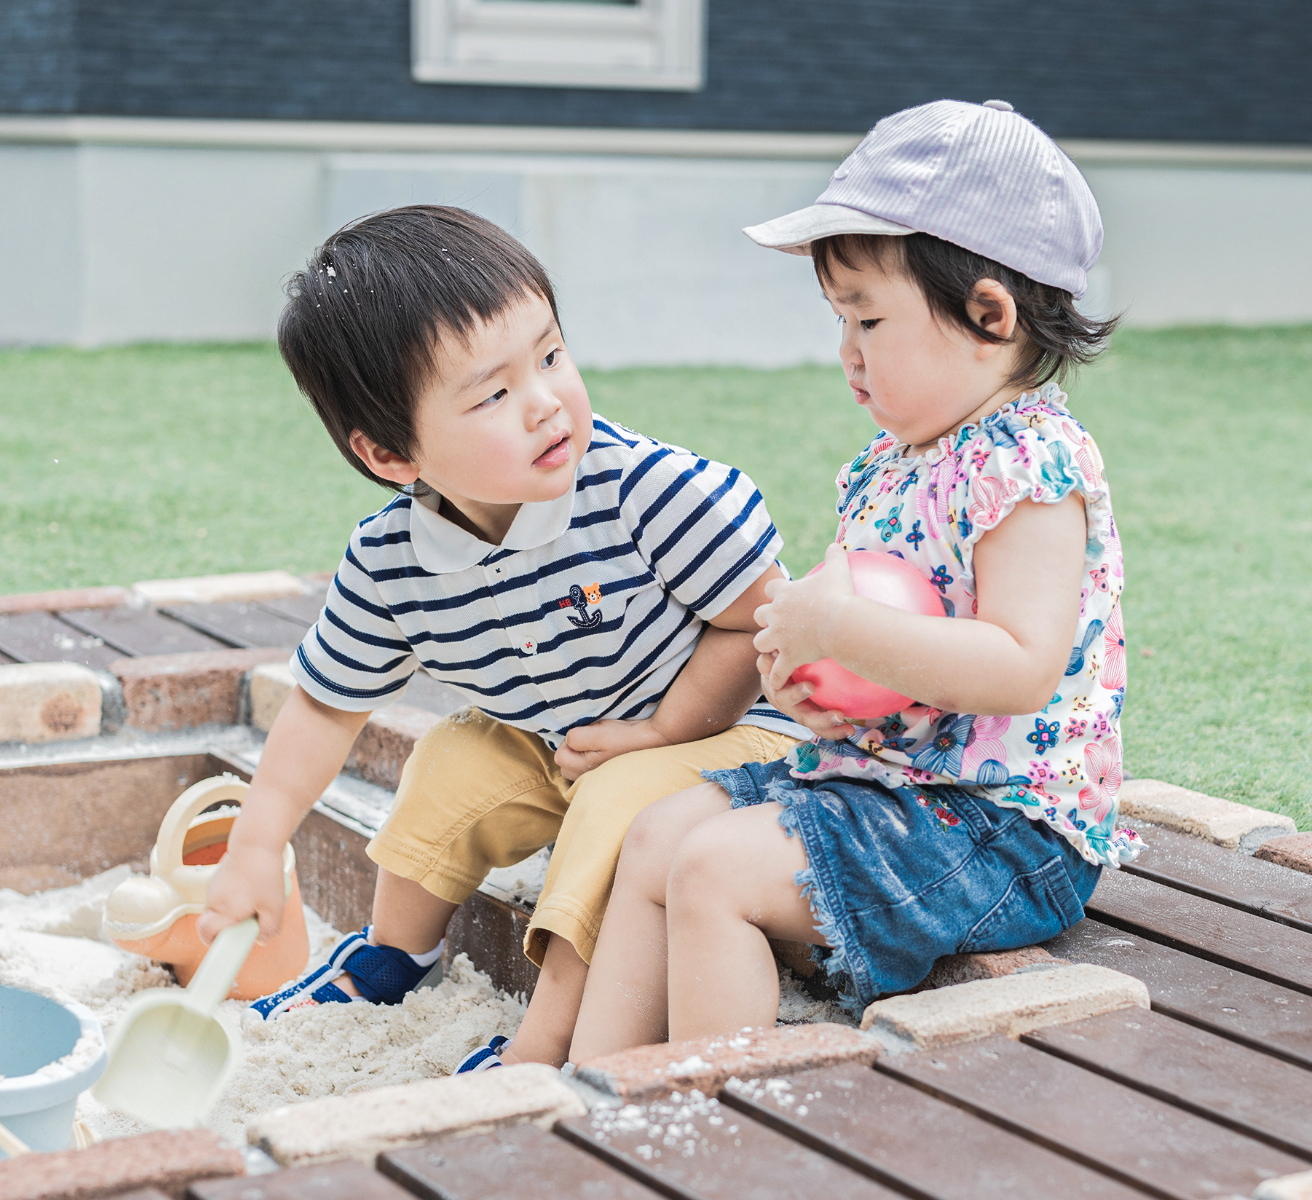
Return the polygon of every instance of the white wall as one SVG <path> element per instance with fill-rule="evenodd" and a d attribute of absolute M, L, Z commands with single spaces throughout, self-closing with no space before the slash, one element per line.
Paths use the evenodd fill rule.
<path fill-rule="evenodd" d="M 558 284 L 563 318 L 575 354 L 584 364 L 723 363 L 770 366 L 831 359 L 836 341 L 832 317 L 818 294 L 807 260 L 758 249 L 738 230 L 813 201 L 842 153 L 843 139 L 780 141 L 781 153 L 746 153 L 735 143 L 688 142 L 693 151 L 656 152 L 553 153 L 340 149 L 330 127 L 313 143 L 270 146 L 138 144 L 64 134 L 62 144 L 41 144 L 30 129 L 19 143 L 0 124 L 0 343 L 68 343 L 86 346 L 148 340 L 238 340 L 271 338 L 285 277 L 328 232 L 355 216 L 400 203 L 462 204 L 505 226 L 540 256 Z M 1312 154 L 1305 167 L 1162 165 L 1149 161 L 1083 163 L 1102 208 L 1108 233 L 1102 263 L 1091 280 L 1088 307 L 1103 311 L 1127 308 L 1130 324 L 1312 321 L 1312 229 Z M 748 151 L 774 148 L 759 138 Z"/>
<path fill-rule="evenodd" d="M 1210 323 L 1254 324 L 1307 322 L 1312 318 L 1312 170 L 1266 169 L 1222 169 L 1137 166 L 1088 166 L 1084 171 L 1099 203 L 1106 231 L 1101 265 L 1110 279 L 1110 305 L 1128 310 L 1128 323 L 1140 326 Z"/>
<path fill-rule="evenodd" d="M 538 255 L 559 287 L 559 304 L 573 352 L 580 362 L 604 367 L 640 363 L 745 363 L 768 366 L 829 358 L 835 345 L 834 320 L 816 288 L 808 259 L 760 250 L 741 233 L 741 227 L 811 203 L 828 179 L 831 164 L 616 158 L 343 154 L 331 156 L 326 165 L 325 233 L 357 215 L 400 204 L 433 201 L 470 208 L 514 233 Z"/>

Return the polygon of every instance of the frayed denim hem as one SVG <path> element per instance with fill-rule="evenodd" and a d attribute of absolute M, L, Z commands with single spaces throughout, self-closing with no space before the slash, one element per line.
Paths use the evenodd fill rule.
<path fill-rule="evenodd" d="M 839 991 L 839 1005 L 850 1014 L 859 1018 L 865 1007 L 857 996 L 845 939 L 817 884 L 814 868 L 810 865 L 794 874 L 794 882 L 801 890 L 801 898 L 808 903 L 815 923 L 814 929 L 828 945 L 813 945 L 811 953 L 812 961 L 825 968 L 827 981 Z M 800 817 L 794 806 L 807 793 L 790 780 L 775 780 L 766 786 L 766 799 L 781 804 L 779 823 L 788 838 L 798 835 Z"/>

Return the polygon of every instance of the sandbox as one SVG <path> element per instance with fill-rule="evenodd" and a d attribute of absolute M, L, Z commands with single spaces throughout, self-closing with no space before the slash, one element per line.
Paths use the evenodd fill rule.
<path fill-rule="evenodd" d="M 105 899 L 132 872 L 143 872 L 163 816 L 178 795 L 198 781 L 223 773 L 249 781 L 262 749 L 259 731 L 245 724 L 147 736 L 126 733 L 58 745 L 14 745 L 0 750 L 0 818 L 7 833 L 0 850 L 0 982 L 85 1005 L 111 1034 L 131 995 L 145 988 L 178 985 L 168 968 L 114 946 L 101 928 Z M 233 1145 L 243 1145 L 247 1120 L 287 1104 L 449 1074 L 463 1055 L 495 1034 L 514 1035 L 537 974 L 519 950 L 544 875 L 546 852 L 515 866 L 495 871 L 449 926 L 442 984 L 410 994 L 401 1006 L 333 1005 L 293 1012 L 269 1025 L 241 1015 L 242 1001 L 225 1004 L 242 1025 L 245 1062 L 206 1124 Z M 293 840 L 313 964 L 322 961 L 339 930 L 358 929 L 368 920 L 376 869 L 363 850 L 390 805 L 391 791 L 345 774 L 322 797 Z M 846 1019 L 822 991 L 812 995 L 784 968 L 782 1020 L 791 1023 Z M 98 1138 L 144 1132 L 145 1127 L 110 1111 L 84 1093 L 76 1117 Z"/>

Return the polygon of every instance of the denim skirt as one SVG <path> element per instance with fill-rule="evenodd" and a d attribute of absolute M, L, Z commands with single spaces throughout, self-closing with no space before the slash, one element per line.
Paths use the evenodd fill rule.
<path fill-rule="evenodd" d="M 950 954 L 1014 949 L 1051 939 L 1081 920 L 1101 871 L 1046 825 L 949 785 L 889 788 L 872 781 L 846 779 L 796 780 L 785 760 L 704 772 L 704 777 L 725 789 L 735 809 L 774 800 L 781 805 L 780 824 L 788 835 L 800 838 L 809 864 L 794 877 L 812 908 L 818 933 L 828 942 L 814 951 L 849 1010 L 858 1011 L 883 994 L 904 991 L 922 981 L 938 958 Z"/>

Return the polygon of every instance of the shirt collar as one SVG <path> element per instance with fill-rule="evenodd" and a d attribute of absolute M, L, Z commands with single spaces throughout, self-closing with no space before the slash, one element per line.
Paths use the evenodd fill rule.
<path fill-rule="evenodd" d="M 429 573 L 440 574 L 462 571 L 479 563 L 495 550 L 521 551 L 539 548 L 562 536 L 570 526 L 576 490 L 572 484 L 566 492 L 555 500 L 522 504 L 500 546 L 495 546 L 466 531 L 414 499 L 410 507 L 411 544 L 420 566 Z"/>

